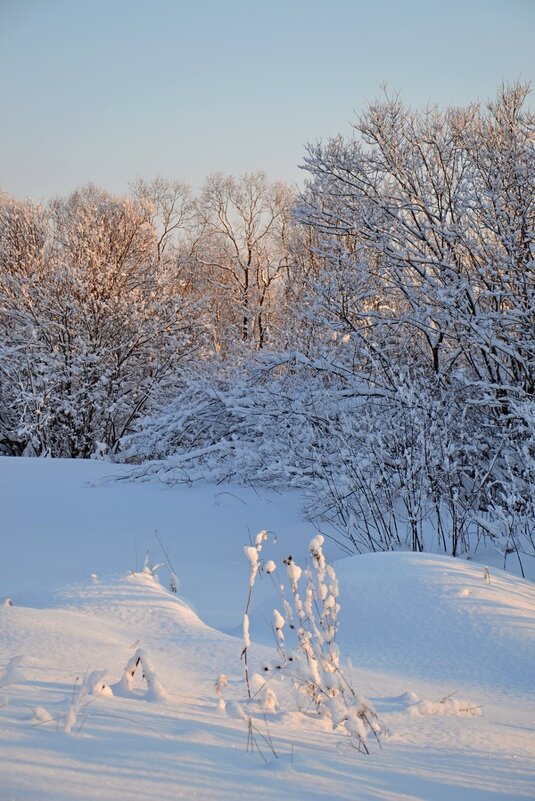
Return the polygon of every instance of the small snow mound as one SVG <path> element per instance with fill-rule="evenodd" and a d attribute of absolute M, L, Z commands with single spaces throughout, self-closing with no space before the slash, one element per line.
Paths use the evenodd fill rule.
<path fill-rule="evenodd" d="M 46 708 L 41 706 L 36 706 L 32 711 L 31 723 L 34 725 L 41 724 L 54 721 L 54 719 L 50 712 Z"/>
<path fill-rule="evenodd" d="M 421 700 L 418 695 L 412 691 L 407 691 L 398 696 L 398 701 L 409 704 L 413 704 L 417 703 Z"/>
<path fill-rule="evenodd" d="M 448 696 L 437 701 L 427 701 L 423 700 L 409 707 L 409 714 L 414 717 L 419 715 L 426 716 L 444 716 L 448 715 L 467 716 L 481 716 L 481 707 L 468 700 Z"/>
<path fill-rule="evenodd" d="M 23 659 L 23 656 L 15 656 L 10 659 L 4 670 L 0 672 L 0 688 L 12 684 L 18 684 L 24 682 L 25 678 L 19 668 L 19 666 Z"/>
<path fill-rule="evenodd" d="M 91 695 L 99 695 L 105 697 L 113 697 L 113 692 L 110 686 L 103 681 L 104 672 L 95 675 L 95 679 L 91 688 Z"/>
<path fill-rule="evenodd" d="M 241 705 L 237 702 L 232 700 L 225 703 L 225 711 L 227 715 L 231 718 L 238 720 L 246 720 L 247 717 Z"/>
<path fill-rule="evenodd" d="M 279 704 L 278 699 L 274 691 L 270 687 L 266 687 L 262 692 L 260 701 L 262 708 L 264 712 L 271 712 L 275 713 L 279 711 L 280 707 Z"/>
<path fill-rule="evenodd" d="M 457 597 L 461 598 L 465 597 L 469 597 L 473 594 L 471 589 L 465 588 L 464 588 L 457 592 Z"/>
<path fill-rule="evenodd" d="M 268 759 L 259 766 L 262 771 L 279 772 L 285 774 L 296 769 L 294 768 L 301 763 L 301 758 L 292 748 L 291 752 L 282 754 L 278 752 L 276 757 Z"/>
<path fill-rule="evenodd" d="M 266 685 L 266 681 L 264 677 L 258 673 L 253 673 L 250 677 L 250 687 L 252 692 L 254 693 L 258 692 Z"/>

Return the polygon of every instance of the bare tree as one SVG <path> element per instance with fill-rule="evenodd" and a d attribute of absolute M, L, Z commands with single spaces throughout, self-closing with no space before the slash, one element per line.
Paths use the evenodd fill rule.
<path fill-rule="evenodd" d="M 132 191 L 134 196 L 140 203 L 151 222 L 156 233 L 156 243 L 157 257 L 160 262 L 165 258 L 173 258 L 181 238 L 191 225 L 194 217 L 194 205 L 190 187 L 182 181 L 170 181 L 159 176 L 150 181 L 139 179 L 132 185 Z"/>
<path fill-rule="evenodd" d="M 290 188 L 280 183 L 270 184 L 263 172 L 243 175 L 240 179 L 216 173 L 208 178 L 197 202 L 198 247 L 195 260 L 204 273 L 198 279 L 203 281 L 214 305 L 215 337 L 219 348 L 228 347 L 229 342 L 241 341 L 254 349 L 264 347 L 269 337 L 269 329 L 277 313 L 273 304 L 275 296 L 274 286 L 287 272 L 289 267 L 288 230 L 290 226 L 293 197 Z"/>

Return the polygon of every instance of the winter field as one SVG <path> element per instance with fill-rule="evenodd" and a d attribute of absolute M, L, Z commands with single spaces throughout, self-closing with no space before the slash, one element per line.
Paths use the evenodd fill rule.
<path fill-rule="evenodd" d="M 242 548 L 253 545 L 258 531 L 269 531 L 259 557 L 276 561 L 278 581 L 289 584 L 282 558 L 290 555 L 304 567 L 308 557 L 308 541 L 318 533 L 304 519 L 299 494 L 211 485 L 165 487 L 157 482 L 112 481 L 126 469 L 96 461 L 0 458 L 1 537 L 0 597 L 12 599 L 0 607 L 0 798 L 4 801 L 146 801 L 150 799 L 358 799 L 362 801 L 493 801 L 535 798 L 535 588 L 532 582 L 502 571 L 499 554 L 479 553 L 477 562 L 403 552 L 346 557 L 326 539 L 325 552 L 334 563 L 340 586 L 340 625 L 337 638 L 345 673 L 354 689 L 373 704 L 382 730 L 378 738 L 367 736 L 368 755 L 358 752 L 345 732 L 294 696 L 289 672 L 273 670 L 266 685 L 260 674 L 265 663 L 277 665 L 272 609 L 281 605 L 269 576 L 260 569 L 252 595 L 248 657 L 253 700 L 248 703 L 241 654 L 244 644 L 242 627 L 251 567 Z M 147 682 L 137 670 L 132 680 L 122 674 L 140 650 Z M 177 575 L 178 593 L 170 593 L 168 563 Z M 163 562 L 158 581 L 142 567 Z M 228 686 L 214 687 L 221 673 L 228 677 Z"/>

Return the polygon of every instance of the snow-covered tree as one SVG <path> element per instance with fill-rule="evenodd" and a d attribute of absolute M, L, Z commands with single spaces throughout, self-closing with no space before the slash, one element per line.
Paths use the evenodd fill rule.
<path fill-rule="evenodd" d="M 369 392 L 382 400 L 373 407 L 372 441 L 343 435 L 351 445 L 350 474 L 363 459 L 367 471 L 354 475 L 344 497 L 357 501 L 354 509 L 362 515 L 376 496 L 368 490 L 382 473 L 395 489 L 389 507 L 395 518 L 413 529 L 413 546 L 420 542 L 416 524 L 428 517 L 431 498 L 439 515 L 446 510 L 453 554 L 465 540 L 467 529 L 485 513 L 520 511 L 519 497 L 530 498 L 529 486 L 533 479 L 533 439 L 518 408 L 532 407 L 535 375 L 534 325 L 535 117 L 523 109 L 526 87 L 504 87 L 488 107 L 413 112 L 394 97 L 370 105 L 355 125 L 355 137 L 349 142 L 340 137 L 309 147 L 306 166 L 312 176 L 301 203 L 300 219 L 316 231 L 324 267 L 314 286 L 316 305 L 335 341 L 347 339 L 344 365 L 325 339 L 326 360 L 331 362 L 333 376 L 347 370 L 346 387 L 362 398 Z M 520 516 L 533 511 L 530 499 Z M 361 427 L 361 419 L 354 418 L 353 429 Z"/>
<path fill-rule="evenodd" d="M 190 301 L 181 292 L 181 278 L 172 265 L 158 259 L 158 236 L 145 208 L 138 201 L 113 197 L 91 185 L 53 203 L 43 212 L 27 204 L 5 204 L 2 208 L 2 268 L 0 272 L 0 324 L 2 328 L 2 441 L 8 451 L 84 457 L 106 449 L 113 451 L 138 415 L 145 411 L 155 393 L 177 384 L 177 370 L 195 353 L 194 322 Z"/>

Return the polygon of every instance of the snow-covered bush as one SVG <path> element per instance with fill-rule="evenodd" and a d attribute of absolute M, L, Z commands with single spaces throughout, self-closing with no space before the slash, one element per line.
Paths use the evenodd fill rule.
<path fill-rule="evenodd" d="M 307 410 L 313 412 L 315 394 L 321 394 L 320 382 L 307 383 L 308 376 L 286 370 L 293 358 L 263 354 L 254 359 L 240 361 L 237 365 L 222 368 L 218 362 L 207 364 L 199 375 L 191 375 L 186 379 L 184 388 L 172 401 L 156 413 L 139 421 L 133 434 L 123 440 L 121 458 L 142 465 L 132 473 L 137 479 L 155 476 L 168 483 L 204 480 L 265 483 L 272 485 L 301 486 L 309 475 L 315 472 L 313 443 L 302 442 L 298 449 L 297 439 L 306 434 Z M 301 461 L 301 454 L 306 448 L 310 443 L 308 463 Z M 277 374 L 278 366 L 282 366 L 281 375 Z"/>
<path fill-rule="evenodd" d="M 139 478 L 157 476 L 168 483 L 207 480 L 301 487 L 307 499 L 306 514 L 315 521 L 328 521 L 339 533 L 340 546 L 359 552 L 399 549 L 440 550 L 455 555 L 472 552 L 481 538 L 488 538 L 505 553 L 533 554 L 533 497 L 535 458 L 529 403 L 514 405 L 516 436 L 496 418 L 484 387 L 466 385 L 463 373 L 451 377 L 447 391 L 434 374 L 399 367 L 391 376 L 396 389 L 388 393 L 375 389 L 347 366 L 351 342 L 335 343 L 338 353 L 312 359 L 298 353 L 282 355 L 263 354 L 232 369 L 191 379 L 184 391 L 161 414 L 141 420 L 137 432 L 126 441 L 125 457 L 141 463 L 132 474 Z"/>

